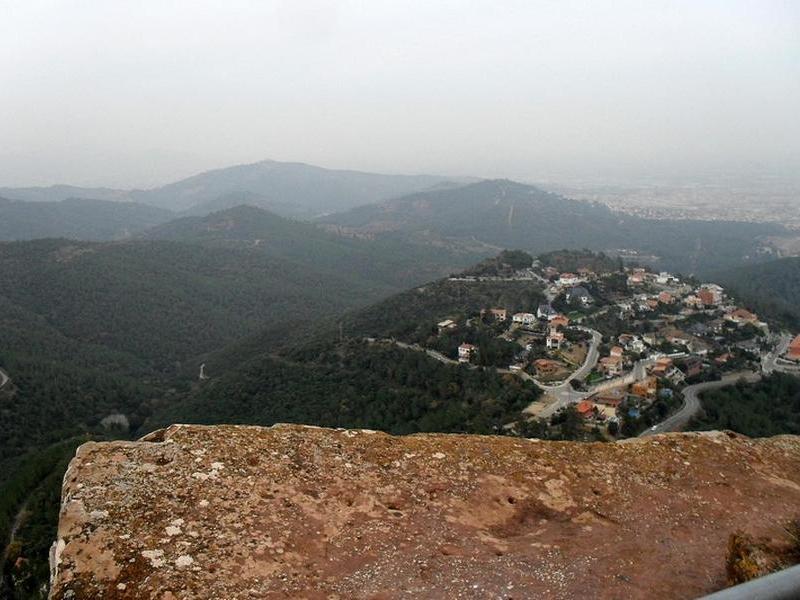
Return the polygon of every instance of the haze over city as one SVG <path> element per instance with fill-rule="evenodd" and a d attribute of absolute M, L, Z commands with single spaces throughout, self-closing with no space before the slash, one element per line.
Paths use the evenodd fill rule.
<path fill-rule="evenodd" d="M 361 170 L 560 181 L 612 178 L 692 176 L 709 172 L 760 172 L 789 174 L 800 165 L 800 4 L 776 1 L 678 2 L 414 2 L 232 2 L 5 2 L 0 23 L 0 140 L 0 186 L 65 184 L 150 188 L 207 169 L 270 158 Z"/>

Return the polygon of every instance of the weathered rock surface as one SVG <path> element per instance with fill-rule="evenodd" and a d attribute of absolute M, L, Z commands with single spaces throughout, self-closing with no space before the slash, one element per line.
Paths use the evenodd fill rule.
<path fill-rule="evenodd" d="M 693 598 L 725 586 L 725 544 L 737 529 L 756 537 L 780 536 L 784 523 L 800 514 L 800 438 L 785 436 L 757 441 L 727 433 L 663 435 L 617 444 L 553 443 L 494 437 L 451 435 L 390 436 L 382 433 L 282 425 L 271 428 L 228 426 L 207 427 L 178 425 L 136 442 L 89 443 L 80 448 L 65 478 L 57 545 L 53 557 L 57 570 L 51 598 L 311 598 Z"/>

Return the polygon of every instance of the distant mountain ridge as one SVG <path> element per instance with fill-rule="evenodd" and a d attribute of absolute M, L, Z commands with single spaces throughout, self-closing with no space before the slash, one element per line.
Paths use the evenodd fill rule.
<path fill-rule="evenodd" d="M 659 266 L 688 273 L 702 272 L 764 258 L 766 236 L 787 234 L 782 227 L 769 224 L 726 222 L 651 220 L 614 212 L 602 204 L 574 200 L 528 185 L 506 180 L 485 180 L 456 188 L 419 192 L 407 196 L 356 208 L 320 219 L 322 223 L 349 232 L 376 235 L 424 235 L 432 239 L 471 239 L 502 248 L 522 248 L 535 254 L 561 248 L 604 250 L 634 249 L 643 255 L 656 255 Z"/>
<path fill-rule="evenodd" d="M 113 240 L 127 238 L 148 228 L 165 222 L 174 217 L 174 213 L 157 207 L 131 202 L 114 202 L 110 201 L 72 198 L 60 201 L 27 202 L 0 198 L 0 241 L 10 241 L 54 237 L 62 237 L 86 240 Z"/>
<path fill-rule="evenodd" d="M 793 235 L 778 224 L 713 221 L 682 221 L 654 220 L 615 212 L 602 204 L 569 199 L 528 185 L 507 180 L 454 181 L 442 177 L 369 174 L 355 171 L 331 170 L 304 164 L 265 161 L 202 173 L 159 188 L 124 192 L 104 188 L 83 191 L 118 200 L 135 201 L 138 205 L 127 205 L 131 215 L 114 216 L 115 209 L 97 204 L 97 213 L 78 210 L 72 203 L 49 206 L 50 212 L 37 219 L 7 211 L 12 206 L 5 202 L 6 240 L 53 236 L 93 239 L 120 239 L 165 222 L 171 217 L 200 217 L 246 204 L 266 209 L 281 216 L 316 222 L 341 236 L 367 238 L 383 244 L 396 244 L 397 251 L 415 251 L 418 258 L 432 258 L 431 249 L 460 250 L 471 245 L 476 259 L 506 248 L 522 248 L 535 254 L 564 248 L 589 249 L 627 256 L 631 260 L 678 272 L 701 275 L 774 257 L 770 238 Z M 38 190 L 40 199 L 58 193 L 79 193 L 75 188 L 55 186 Z M 12 199 L 17 192 L 32 198 L 37 190 L 0 190 L 0 194 Z M 156 214 L 146 212 L 154 206 L 173 211 Z M 38 220 L 52 225 L 35 229 Z M 316 240 L 319 232 L 306 229 Z"/>
<path fill-rule="evenodd" d="M 83 198 L 121 202 L 130 201 L 130 191 L 128 190 L 99 187 L 83 187 L 68 185 L 52 185 L 39 187 L 0 187 L 0 196 L 12 200 L 31 202 L 56 202 L 72 198 Z"/>
<path fill-rule="evenodd" d="M 248 203 L 273 209 L 290 216 L 304 216 L 346 210 L 362 204 L 372 203 L 450 182 L 453 178 L 431 175 L 390 175 L 347 170 L 327 169 L 302 163 L 266 160 L 258 162 L 211 170 L 162 186 L 146 190 L 123 190 L 104 188 L 84 188 L 62 185 L 20 188 L 0 188 L 0 196 L 24 201 L 56 201 L 76 197 L 115 201 L 132 201 L 155 206 L 177 212 L 189 210 L 211 203 L 211 210 L 230 207 L 223 199 L 230 194 L 250 194 Z M 473 180 L 463 179 L 461 183 Z"/>

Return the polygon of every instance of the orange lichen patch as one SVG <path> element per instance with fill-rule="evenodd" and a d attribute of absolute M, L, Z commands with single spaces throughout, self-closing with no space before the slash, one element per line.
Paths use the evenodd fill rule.
<path fill-rule="evenodd" d="M 501 437 L 433 434 L 396 437 L 374 432 L 282 425 L 269 428 L 234 426 L 173 426 L 139 441 L 82 445 L 65 476 L 52 598 L 174 598 L 478 598 L 692 598 L 725 586 L 729 536 L 738 530 L 758 540 L 785 536 L 784 524 L 798 517 L 800 502 L 800 438 L 786 436 L 756 441 L 729 433 L 671 434 L 614 444 L 533 441 Z"/>

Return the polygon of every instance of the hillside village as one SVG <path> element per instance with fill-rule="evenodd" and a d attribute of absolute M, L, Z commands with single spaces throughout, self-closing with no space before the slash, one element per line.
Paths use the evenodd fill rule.
<path fill-rule="evenodd" d="M 638 267 L 624 267 L 619 260 L 589 252 L 562 252 L 546 254 L 536 260 L 521 253 L 506 253 L 450 280 L 459 282 L 528 281 L 542 291 L 545 301 L 515 313 L 502 306 L 487 306 L 472 315 L 442 315 L 426 342 L 414 345 L 438 359 L 474 367 L 487 367 L 534 382 L 544 392 L 524 411 L 529 420 L 506 425 L 508 430 L 521 434 L 562 426 L 569 420 L 573 435 L 610 439 L 643 434 L 681 409 L 688 386 L 777 370 L 797 370 L 800 359 L 800 336 L 790 343 L 786 334 L 772 334 L 767 323 L 729 296 L 720 285 Z"/>

